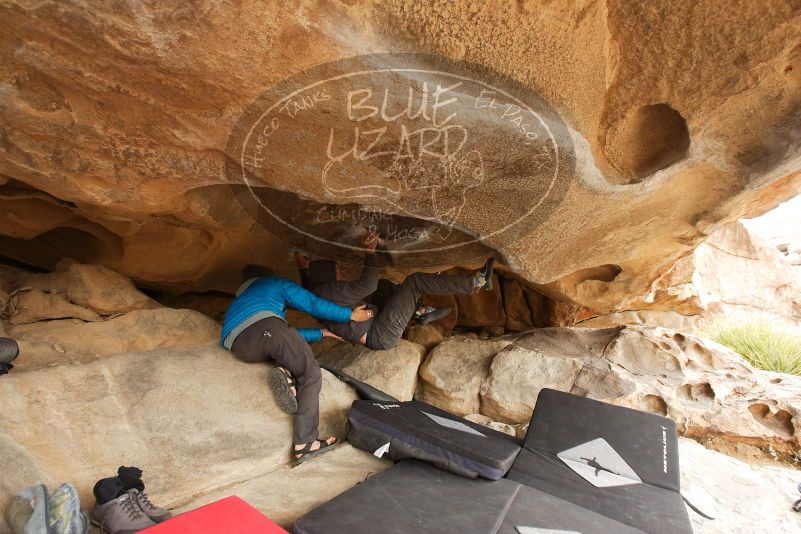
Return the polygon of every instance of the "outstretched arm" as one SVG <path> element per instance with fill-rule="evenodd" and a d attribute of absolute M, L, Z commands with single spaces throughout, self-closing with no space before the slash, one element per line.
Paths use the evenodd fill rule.
<path fill-rule="evenodd" d="M 303 338 L 307 343 L 311 343 L 319 341 L 323 338 L 322 329 L 316 328 L 298 328 L 297 331 Z"/>
<path fill-rule="evenodd" d="M 310 285 L 309 268 L 309 259 L 301 253 L 296 251 L 294 254 L 296 263 L 298 267 L 301 281 L 301 286 L 309 291 L 311 289 Z"/>
<path fill-rule="evenodd" d="M 322 340 L 325 337 L 329 337 L 340 340 L 343 339 L 330 331 L 326 329 L 314 328 L 298 328 L 297 330 L 300 335 L 304 338 L 304 340 L 310 343 Z"/>
<path fill-rule="evenodd" d="M 348 307 L 338 305 L 317 296 L 293 282 L 289 280 L 285 280 L 283 288 L 283 295 L 285 300 L 289 306 L 319 319 L 337 322 L 349 322 L 351 319 L 352 310 Z"/>
<path fill-rule="evenodd" d="M 341 288 L 348 293 L 349 301 L 357 302 L 365 299 L 371 295 L 376 291 L 381 270 L 378 267 L 378 262 L 375 253 L 375 249 L 378 242 L 378 235 L 375 231 L 370 231 L 363 237 L 362 246 L 368 250 L 364 261 L 364 265 L 360 277 L 356 280 L 345 282 L 340 282 Z"/>
<path fill-rule="evenodd" d="M 376 291 L 381 270 L 378 266 L 377 260 L 375 254 L 367 254 L 364 261 L 364 265 L 359 279 L 347 282 L 340 282 L 344 287 L 352 301 L 358 302 L 364 300 Z"/>
<path fill-rule="evenodd" d="M 361 322 L 371 319 L 373 312 L 362 305 L 353 309 L 344 306 L 340 306 L 317 296 L 288 279 L 283 279 L 283 285 L 282 289 L 285 302 L 291 307 L 304 312 L 316 318 L 336 322 L 344 323 L 352 321 Z"/>

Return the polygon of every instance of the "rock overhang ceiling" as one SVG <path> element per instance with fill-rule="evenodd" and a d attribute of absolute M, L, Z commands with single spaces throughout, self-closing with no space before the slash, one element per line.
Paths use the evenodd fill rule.
<path fill-rule="evenodd" d="M 602 310 L 648 307 L 649 285 L 702 241 L 721 221 L 765 211 L 799 191 L 799 111 L 801 107 L 801 11 L 790 2 L 747 3 L 722 9 L 718 2 L 660 5 L 619 2 L 501 2 L 477 6 L 465 1 L 433 6 L 412 2 L 284 2 L 225 5 L 202 2 L 180 6 L 115 5 L 93 6 L 78 1 L 55 4 L 7 3 L 2 6 L 4 24 L 0 37 L 0 145 L 0 254 L 49 269 L 63 256 L 106 265 L 133 277 L 140 285 L 173 290 L 232 289 L 244 263 L 272 264 L 280 274 L 292 274 L 291 245 L 314 249 L 313 243 L 296 242 L 251 216 L 224 169 L 237 158 L 226 146 L 242 114 L 266 92 L 326 64 L 374 53 L 409 53 L 439 56 L 446 62 L 481 66 L 542 99 L 559 116 L 573 148 L 575 170 L 561 199 L 542 220 L 501 240 L 479 239 L 465 253 L 432 252 L 419 261 L 428 269 L 464 263 L 496 250 L 511 270 L 549 295 Z M 516 179 L 515 169 L 532 167 L 498 127 L 467 116 L 484 168 L 496 173 L 491 190 L 468 200 L 473 211 L 448 239 L 482 238 L 511 206 L 533 196 L 531 184 Z M 299 218 L 329 206 L 387 210 L 363 199 L 337 199 L 309 179 L 312 155 L 292 151 L 309 145 L 288 135 L 279 146 L 280 172 L 263 176 L 256 189 Z M 344 222 L 325 227 L 335 240 L 355 239 L 353 224 Z M 433 208 L 416 203 L 410 218 L 395 226 L 401 230 L 430 215 Z M 468 179 L 476 158 L 447 169 Z M 330 125 L 330 115 L 307 113 L 306 125 Z M 452 213 L 455 194 L 449 190 L 437 200 Z M 362 182 L 351 166 L 337 176 Z"/>

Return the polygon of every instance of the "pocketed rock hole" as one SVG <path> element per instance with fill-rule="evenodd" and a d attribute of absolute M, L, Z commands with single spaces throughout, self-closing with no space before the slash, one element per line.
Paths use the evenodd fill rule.
<path fill-rule="evenodd" d="M 772 413 L 769 406 L 763 403 L 757 403 L 749 406 L 749 411 L 757 422 L 781 436 L 787 438 L 792 438 L 795 432 L 791 414 L 785 410 L 779 410 L 775 413 Z"/>
<path fill-rule="evenodd" d="M 667 416 L 667 405 L 663 398 L 659 396 L 650 394 L 644 396 L 640 403 L 639 407 L 641 410 L 656 414 L 663 416 Z"/>
<path fill-rule="evenodd" d="M 690 145 L 690 137 L 686 122 L 679 112 L 665 103 L 644 106 L 629 114 L 616 124 L 607 132 L 604 150 L 608 162 L 619 174 L 610 173 L 607 179 L 616 184 L 631 184 L 641 182 L 644 178 L 681 160 L 687 155 Z"/>
<path fill-rule="evenodd" d="M 678 388 L 677 392 L 679 397 L 687 401 L 702 402 L 712 402 L 715 398 L 715 394 L 713 389 L 709 383 L 704 382 L 697 384 L 685 384 Z"/>

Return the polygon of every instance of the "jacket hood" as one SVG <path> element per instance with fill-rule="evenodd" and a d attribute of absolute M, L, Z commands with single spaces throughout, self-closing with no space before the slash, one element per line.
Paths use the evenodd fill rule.
<path fill-rule="evenodd" d="M 310 263 L 309 268 L 309 275 L 310 283 L 312 287 L 336 281 L 336 262 L 329 260 L 315 260 Z"/>

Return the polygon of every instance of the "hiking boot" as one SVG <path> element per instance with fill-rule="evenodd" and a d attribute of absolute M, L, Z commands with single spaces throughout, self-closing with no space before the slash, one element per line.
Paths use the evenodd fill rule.
<path fill-rule="evenodd" d="M 102 505 L 96 505 L 92 511 L 92 524 L 100 528 L 104 534 L 132 534 L 157 524 L 145 515 L 128 492 L 121 496 Z"/>
<path fill-rule="evenodd" d="M 437 308 L 431 307 L 425 307 L 414 314 L 419 325 L 426 325 L 432 322 L 442 319 L 450 314 L 452 310 L 450 307 Z"/>
<path fill-rule="evenodd" d="M 489 291 L 493 290 L 492 278 L 495 258 L 489 258 L 481 269 L 477 271 L 474 277 L 474 288 L 476 291 L 482 289 Z"/>
<path fill-rule="evenodd" d="M 145 493 L 136 489 L 132 489 L 128 491 L 128 493 L 133 501 L 135 502 L 148 518 L 157 523 L 160 523 L 172 518 L 172 514 L 166 510 L 153 504 Z"/>

